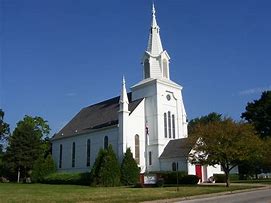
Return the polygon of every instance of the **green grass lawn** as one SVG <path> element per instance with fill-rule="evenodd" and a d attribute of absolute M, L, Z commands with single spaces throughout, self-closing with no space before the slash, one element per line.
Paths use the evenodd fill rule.
<path fill-rule="evenodd" d="M 230 181 L 233 183 L 254 183 L 267 184 L 271 184 L 271 179 L 255 179 L 251 180 L 238 180 Z"/>
<path fill-rule="evenodd" d="M 208 186 L 180 186 L 178 192 L 176 191 L 176 187 L 152 188 L 137 188 L 117 187 L 113 188 L 107 187 L 90 187 L 86 186 L 64 185 L 29 184 L 23 184 L 7 183 L 1 184 L 0 182 L 0 202 L 48 202 L 119 202 L 136 202 L 159 199 L 163 199 L 189 196 L 203 194 L 237 190 L 250 188 L 253 186 L 232 185 L 229 189 L 224 186 L 216 186 L 212 185 Z"/>

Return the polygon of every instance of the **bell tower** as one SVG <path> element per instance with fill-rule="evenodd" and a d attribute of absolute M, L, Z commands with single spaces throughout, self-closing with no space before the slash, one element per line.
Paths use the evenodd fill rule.
<path fill-rule="evenodd" d="M 143 69 L 143 79 L 152 78 L 156 79 L 161 78 L 169 79 L 169 62 L 170 58 L 168 54 L 164 49 L 163 51 L 162 43 L 160 37 L 160 29 L 157 23 L 156 18 L 156 13 L 155 8 L 153 3 L 152 12 L 152 18 L 151 27 L 149 32 L 149 36 L 147 49 L 144 54 L 142 59 Z"/>
<path fill-rule="evenodd" d="M 159 171 L 161 166 L 160 165 L 159 157 L 170 140 L 187 137 L 187 126 L 186 115 L 182 95 L 182 86 L 170 80 L 170 75 L 169 62 L 170 58 L 166 50 L 164 50 L 162 44 L 160 36 L 160 29 L 156 20 L 156 13 L 154 5 L 152 7 L 152 17 L 147 48 L 143 55 L 141 62 L 143 66 L 143 79 L 135 85 L 131 87 L 132 93 L 132 101 L 139 99 L 144 98 L 144 117 L 146 125 L 148 129 L 145 135 L 146 145 L 145 153 L 146 167 L 146 171 Z"/>

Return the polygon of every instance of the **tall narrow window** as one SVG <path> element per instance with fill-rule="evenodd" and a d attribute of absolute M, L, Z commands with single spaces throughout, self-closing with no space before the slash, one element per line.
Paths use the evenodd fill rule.
<path fill-rule="evenodd" d="M 104 139 L 104 149 L 108 149 L 108 136 L 105 136 Z"/>
<path fill-rule="evenodd" d="M 75 142 L 73 142 L 72 149 L 72 167 L 75 167 Z"/>
<path fill-rule="evenodd" d="M 149 165 L 152 165 L 152 153 L 153 152 L 149 151 Z"/>
<path fill-rule="evenodd" d="M 175 162 L 173 162 L 172 165 L 172 171 L 177 171 L 177 166 Z"/>
<path fill-rule="evenodd" d="M 168 78 L 168 63 L 166 59 L 163 59 L 163 77 Z"/>
<path fill-rule="evenodd" d="M 164 113 L 164 135 L 166 139 L 167 137 L 167 113 Z"/>
<path fill-rule="evenodd" d="M 173 135 L 173 139 L 175 139 L 175 116 L 173 113 L 172 118 L 172 129 Z"/>
<path fill-rule="evenodd" d="M 135 135 L 135 160 L 138 165 L 140 162 L 140 148 L 139 135 Z"/>
<path fill-rule="evenodd" d="M 60 144 L 59 155 L 59 168 L 62 168 L 62 144 Z"/>
<path fill-rule="evenodd" d="M 172 112 L 168 111 L 168 128 L 169 138 L 171 138 L 171 113 Z"/>
<path fill-rule="evenodd" d="M 91 143 L 89 138 L 87 141 L 87 164 L 85 165 L 90 166 L 90 157 Z"/>
<path fill-rule="evenodd" d="M 147 58 L 144 62 L 144 76 L 145 80 L 146 78 L 150 78 L 150 66 L 149 61 Z"/>

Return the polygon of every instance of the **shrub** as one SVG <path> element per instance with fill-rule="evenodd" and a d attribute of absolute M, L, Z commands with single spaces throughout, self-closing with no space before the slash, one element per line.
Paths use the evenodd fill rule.
<path fill-rule="evenodd" d="M 164 179 L 163 178 L 159 178 L 157 181 L 156 185 L 158 186 L 156 187 L 163 187 L 164 185 Z"/>
<path fill-rule="evenodd" d="M 164 171 L 162 172 L 157 172 L 158 176 L 158 177 L 163 179 L 165 184 L 177 184 L 177 172 L 169 171 Z M 179 171 L 178 174 L 178 179 L 180 183 L 181 179 L 181 178 L 185 176 L 186 174 L 187 176 L 187 172 L 183 171 Z"/>
<path fill-rule="evenodd" d="M 124 157 L 121 166 L 121 180 L 122 184 L 127 185 L 135 185 L 139 180 L 139 175 L 140 171 L 135 160 L 134 161 L 133 155 L 129 147 L 124 155 Z"/>
<path fill-rule="evenodd" d="M 120 185 L 120 167 L 116 156 L 111 145 L 110 144 L 108 150 L 103 150 L 102 148 L 99 152 L 98 156 L 95 161 L 94 165 L 91 172 L 91 183 L 92 185 L 111 186 L 116 186 Z"/>
<path fill-rule="evenodd" d="M 90 175 L 90 173 L 52 173 L 54 174 L 49 174 L 49 175 L 43 178 L 42 183 L 51 184 L 62 184 L 79 185 L 89 185 Z"/>
<path fill-rule="evenodd" d="M 231 181 L 235 181 L 239 180 L 239 174 L 230 174 L 229 176 Z"/>
<path fill-rule="evenodd" d="M 33 169 L 31 176 L 33 182 L 43 182 L 41 181 L 45 178 L 44 177 L 52 173 L 56 172 L 56 167 L 53 159 L 51 155 L 49 154 L 45 159 L 42 157 L 37 160 L 34 164 Z"/>
<path fill-rule="evenodd" d="M 195 175 L 187 175 L 183 176 L 180 180 L 180 184 L 192 184 L 194 185 L 198 183 L 199 181 L 199 177 Z"/>
<path fill-rule="evenodd" d="M 213 174 L 214 178 L 216 183 L 226 183 L 226 178 L 225 174 Z"/>
<path fill-rule="evenodd" d="M 98 155 L 95 160 L 95 161 L 91 170 L 90 177 L 91 175 L 90 180 L 91 185 L 97 185 L 101 184 L 101 179 L 100 181 L 99 173 L 101 166 L 101 164 L 103 160 L 106 155 L 106 151 L 101 148 L 99 151 Z"/>

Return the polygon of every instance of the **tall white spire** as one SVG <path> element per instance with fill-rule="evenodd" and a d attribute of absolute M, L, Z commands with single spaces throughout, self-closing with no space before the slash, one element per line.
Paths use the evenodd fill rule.
<path fill-rule="evenodd" d="M 155 56 L 156 56 L 162 53 L 163 50 L 161 41 L 159 31 L 160 29 L 157 23 L 156 18 L 156 12 L 155 7 L 153 2 L 152 9 L 152 19 L 150 31 L 149 36 L 149 38 L 147 50 L 149 53 Z"/>
<path fill-rule="evenodd" d="M 128 111 L 128 106 L 129 102 L 126 89 L 125 81 L 125 77 L 123 76 L 122 84 L 122 88 L 120 96 L 119 105 L 120 103 L 120 111 Z"/>
<path fill-rule="evenodd" d="M 143 68 L 143 79 L 151 78 L 156 79 L 170 79 L 169 72 L 169 62 L 170 58 L 166 50 L 163 50 L 162 44 L 159 33 L 160 29 L 157 23 L 156 18 L 156 12 L 154 4 L 152 4 L 152 19 L 150 31 L 149 36 L 147 49 L 144 53 L 142 60 Z"/>

